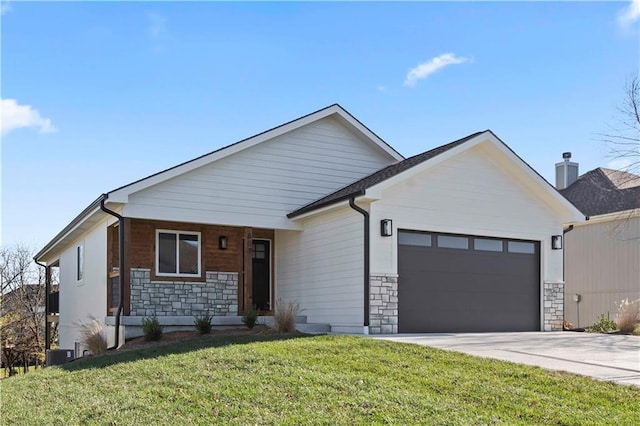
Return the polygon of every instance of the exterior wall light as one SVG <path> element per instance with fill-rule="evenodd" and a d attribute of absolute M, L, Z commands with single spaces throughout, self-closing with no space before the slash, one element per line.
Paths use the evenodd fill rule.
<path fill-rule="evenodd" d="M 227 237 L 225 236 L 220 236 L 219 239 L 219 249 L 224 250 L 228 249 L 227 248 Z"/>
<path fill-rule="evenodd" d="M 381 236 L 385 237 L 392 236 L 392 220 L 390 219 L 384 219 L 382 220 L 381 221 Z"/>
<path fill-rule="evenodd" d="M 553 235 L 551 241 L 551 245 L 553 250 L 559 250 L 563 248 L 562 245 L 563 238 L 562 235 Z"/>

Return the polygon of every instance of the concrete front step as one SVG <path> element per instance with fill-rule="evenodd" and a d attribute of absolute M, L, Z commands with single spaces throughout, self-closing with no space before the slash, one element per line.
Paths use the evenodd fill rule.
<path fill-rule="evenodd" d="M 314 323 L 297 323 L 296 328 L 299 332 L 310 334 L 320 334 L 327 333 L 331 332 L 331 328 L 330 324 Z"/>

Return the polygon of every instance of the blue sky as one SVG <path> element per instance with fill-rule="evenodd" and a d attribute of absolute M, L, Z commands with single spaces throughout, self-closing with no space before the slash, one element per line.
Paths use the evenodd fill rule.
<path fill-rule="evenodd" d="M 2 168 L 2 245 L 24 243 L 39 249 L 101 193 L 338 102 L 406 157 L 484 129 L 491 129 L 550 182 L 562 152 L 571 150 L 582 171 L 612 164 L 598 135 L 616 124 L 616 108 L 623 100 L 625 82 L 638 73 L 640 56 L 639 21 L 640 1 L 630 2 L 465 2 L 357 3 L 77 2 L 2 2 L 1 26 Z"/>

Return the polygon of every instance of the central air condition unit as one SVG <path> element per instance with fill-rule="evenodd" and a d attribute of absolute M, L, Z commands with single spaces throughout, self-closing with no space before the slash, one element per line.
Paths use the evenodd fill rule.
<path fill-rule="evenodd" d="M 70 349 L 56 349 L 54 350 L 50 349 L 46 351 L 46 366 L 50 366 L 61 365 L 67 363 L 71 361 L 75 358 L 74 354 L 74 350 Z"/>

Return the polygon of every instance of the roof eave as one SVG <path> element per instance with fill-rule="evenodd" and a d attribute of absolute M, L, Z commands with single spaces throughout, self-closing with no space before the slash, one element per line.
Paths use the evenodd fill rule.
<path fill-rule="evenodd" d="M 139 180 L 113 190 L 108 193 L 110 199 L 116 202 L 127 203 L 129 195 L 182 174 L 252 147 L 258 144 L 330 116 L 336 115 L 346 122 L 357 132 L 372 142 L 380 149 L 395 160 L 401 160 L 405 158 L 381 138 L 363 124 L 337 103 L 329 106 L 270 129 L 209 153 L 151 175 Z"/>
<path fill-rule="evenodd" d="M 286 215 L 290 219 L 300 219 L 321 210 L 350 199 L 351 198 L 360 196 L 365 195 L 365 190 L 359 190 L 331 200 L 317 205 L 311 206 L 305 206 Z"/>
<path fill-rule="evenodd" d="M 107 199 L 107 194 L 102 194 L 88 206 L 52 239 L 32 258 L 36 261 L 41 261 L 46 254 L 75 229 L 79 226 L 89 217 L 98 210 L 100 209 L 100 205 L 102 201 Z"/>

